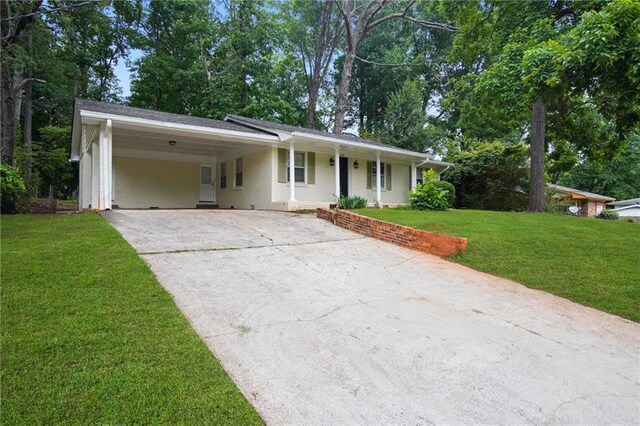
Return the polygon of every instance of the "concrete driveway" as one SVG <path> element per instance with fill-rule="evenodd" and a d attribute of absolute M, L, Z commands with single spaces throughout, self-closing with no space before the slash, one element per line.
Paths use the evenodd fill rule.
<path fill-rule="evenodd" d="M 354 234 L 308 215 L 258 211 L 114 211 L 103 214 L 138 251 L 249 400 L 269 424 L 545 424 L 640 424 L 640 325 L 449 262 Z"/>

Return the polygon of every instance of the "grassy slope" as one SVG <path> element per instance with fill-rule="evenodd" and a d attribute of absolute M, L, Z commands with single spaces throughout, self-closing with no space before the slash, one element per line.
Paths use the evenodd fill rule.
<path fill-rule="evenodd" d="M 638 250 L 640 246 L 640 226 L 635 224 L 556 215 L 464 210 L 451 210 L 443 212 L 425 212 L 395 209 L 365 209 L 356 212 L 369 216 L 425 230 L 469 238 L 467 253 L 450 259 L 456 262 L 525 284 L 530 287 L 543 290 L 588 306 L 603 310 L 636 321 L 640 321 L 640 257 Z"/>
<path fill-rule="evenodd" d="M 56 216 L 2 216 L 1 373 L 1 424 L 41 424 L 62 423 L 85 424 L 176 423 L 199 424 L 261 424 L 261 419 L 235 386 L 144 263 L 114 229 L 96 214 Z"/>

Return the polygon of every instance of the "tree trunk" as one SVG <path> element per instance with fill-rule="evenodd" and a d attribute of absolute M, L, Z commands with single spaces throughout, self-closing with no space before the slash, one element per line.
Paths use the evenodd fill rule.
<path fill-rule="evenodd" d="M 334 124 L 333 133 L 341 134 L 344 129 L 344 117 L 348 108 L 348 95 L 350 83 L 352 75 L 352 70 L 356 53 L 350 49 L 346 54 L 340 83 L 337 94 L 336 103 L 335 119 Z"/>
<path fill-rule="evenodd" d="M 532 111 L 531 149 L 530 186 L 528 208 L 528 212 L 542 212 L 544 209 L 545 194 L 544 179 L 545 142 L 546 107 L 540 98 L 534 105 Z"/>
<path fill-rule="evenodd" d="M 14 90 L 14 73 L 4 61 L 2 61 L 1 68 L 1 87 L 0 91 L 2 100 L 0 107 L 0 135 L 2 144 L 1 149 L 2 153 L 1 158 L 2 163 L 13 166 L 14 164 L 14 151 L 16 120 L 15 121 L 16 114 L 15 110 L 16 104 Z"/>
<path fill-rule="evenodd" d="M 30 61 L 27 67 L 27 81 L 25 87 L 24 97 L 23 134 L 23 144 L 24 154 L 23 163 L 25 183 L 30 195 L 33 191 L 32 184 L 32 123 L 33 112 L 32 105 L 33 81 L 33 66 Z M 25 49 L 28 56 L 32 58 L 33 54 L 32 37 L 31 33 L 25 33 Z"/>
<path fill-rule="evenodd" d="M 312 78 L 312 80 L 309 91 L 309 103 L 307 109 L 307 114 L 306 127 L 310 129 L 314 129 L 315 119 L 315 115 L 317 103 L 319 92 L 319 85 L 316 85 Z"/>

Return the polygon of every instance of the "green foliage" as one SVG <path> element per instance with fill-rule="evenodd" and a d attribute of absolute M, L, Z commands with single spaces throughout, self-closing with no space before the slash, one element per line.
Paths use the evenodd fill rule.
<path fill-rule="evenodd" d="M 604 209 L 596 216 L 597 218 L 607 220 L 618 220 L 619 216 L 619 215 L 616 211 L 608 209 Z"/>
<path fill-rule="evenodd" d="M 620 250 L 621 247 L 636 247 L 640 241 L 640 225 L 617 221 L 598 221 L 587 218 L 535 213 L 496 212 L 471 210 L 449 210 L 445 212 L 389 209 L 364 209 L 358 213 L 383 220 L 433 232 L 468 238 L 468 247 L 466 253 L 448 259 L 476 269 L 519 282 L 529 287 L 545 291 L 567 299 L 636 321 L 640 321 L 640 288 L 637 284 L 638 259 L 637 250 Z"/>
<path fill-rule="evenodd" d="M 591 192 L 610 196 L 620 200 L 640 197 L 640 134 L 636 133 L 627 139 L 627 143 L 623 146 L 618 154 L 603 157 L 595 159 L 586 159 L 580 162 L 562 175 L 558 182 L 562 185 L 580 189 Z"/>
<path fill-rule="evenodd" d="M 17 168 L 9 166 L 4 164 L 0 164 L 0 209 L 1 213 L 15 213 L 17 210 L 20 203 L 27 194 L 27 190 L 23 179 L 20 172 Z"/>
<path fill-rule="evenodd" d="M 359 209 L 367 207 L 368 202 L 367 199 L 361 196 L 349 196 L 347 197 L 341 196 L 338 201 L 338 208 L 345 209 Z"/>
<path fill-rule="evenodd" d="M 439 181 L 437 173 L 433 170 L 423 171 L 423 182 L 418 184 L 414 189 L 409 192 L 408 196 L 411 208 L 418 210 L 445 210 L 451 207 L 455 194 L 455 188 L 449 182 Z"/>
<path fill-rule="evenodd" d="M 444 172 L 443 179 L 453 184 L 456 191 L 456 198 L 455 207 L 488 210 L 509 210 L 520 211 L 526 208 L 527 196 L 524 191 L 528 186 L 528 148 L 522 144 L 512 145 L 497 141 L 491 143 L 481 144 L 474 148 L 451 155 L 448 159 L 456 165 Z"/>
<path fill-rule="evenodd" d="M 424 151 L 427 145 L 425 126 L 425 115 L 422 105 L 422 98 L 417 81 L 406 80 L 401 89 L 394 93 L 389 99 L 383 120 L 380 126 L 379 135 L 385 143 L 406 149 L 420 152 Z"/>

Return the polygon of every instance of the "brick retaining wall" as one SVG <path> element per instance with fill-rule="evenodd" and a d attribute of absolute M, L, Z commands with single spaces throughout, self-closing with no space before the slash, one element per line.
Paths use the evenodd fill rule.
<path fill-rule="evenodd" d="M 453 237 L 416 229 L 409 227 L 375 219 L 343 210 L 334 211 L 322 208 L 317 208 L 317 217 L 331 222 L 338 226 L 360 234 L 411 249 L 442 257 L 449 256 L 466 251 L 467 243 L 467 238 Z"/>

